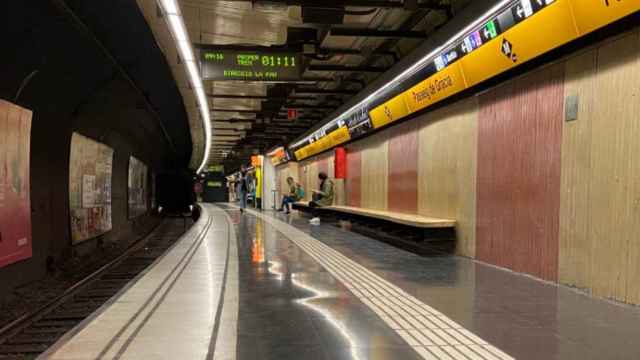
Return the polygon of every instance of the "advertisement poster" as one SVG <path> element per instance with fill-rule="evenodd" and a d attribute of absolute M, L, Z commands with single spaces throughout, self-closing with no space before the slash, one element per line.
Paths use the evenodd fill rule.
<path fill-rule="evenodd" d="M 0 99 L 0 268 L 32 256 L 30 193 L 30 137 L 32 112 Z"/>
<path fill-rule="evenodd" d="M 129 159 L 128 176 L 128 215 L 129 219 L 137 217 L 146 213 L 148 209 L 147 198 L 147 188 L 148 184 L 147 179 L 147 166 L 135 157 L 131 156 Z"/>
<path fill-rule="evenodd" d="M 83 136 L 77 133 L 73 133 L 71 142 L 69 188 L 72 244 L 75 244 L 90 239 L 112 230 L 111 207 L 111 189 L 113 154 L 113 149 L 105 145 Z"/>

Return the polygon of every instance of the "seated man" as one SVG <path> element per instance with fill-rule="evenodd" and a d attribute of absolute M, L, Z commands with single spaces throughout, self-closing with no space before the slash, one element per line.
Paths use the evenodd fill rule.
<path fill-rule="evenodd" d="M 321 182 L 320 185 L 320 190 L 313 190 L 313 200 L 308 204 L 312 208 L 317 208 L 325 206 L 330 206 L 333 204 L 334 190 L 334 184 L 332 180 L 328 178 L 327 174 L 325 172 L 321 172 L 317 175 Z M 313 225 L 320 225 L 320 219 L 316 210 L 313 210 L 312 213 L 313 216 L 310 222 Z"/>
<path fill-rule="evenodd" d="M 292 177 L 287 177 L 287 183 L 289 186 L 289 193 L 283 197 L 282 201 L 282 205 L 278 211 L 285 211 L 286 214 L 290 214 L 291 204 L 296 202 L 300 200 L 304 197 L 304 191 L 300 184 L 296 183 Z"/>

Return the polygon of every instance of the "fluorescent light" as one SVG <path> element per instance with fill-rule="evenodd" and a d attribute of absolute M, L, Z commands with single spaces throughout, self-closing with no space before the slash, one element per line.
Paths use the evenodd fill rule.
<path fill-rule="evenodd" d="M 166 14 L 179 14 L 180 12 L 176 0 L 159 0 L 159 2 Z"/>
<path fill-rule="evenodd" d="M 210 112 L 207 99 L 199 73 L 191 43 L 178 4 L 175 0 L 157 0 L 164 11 L 167 24 L 174 40 L 180 56 L 185 64 L 187 74 L 191 85 L 195 92 L 197 101 L 199 108 L 205 134 L 205 140 L 204 155 L 201 163 L 196 173 L 202 172 L 209 160 L 212 134 Z"/>
<path fill-rule="evenodd" d="M 449 46 L 472 29 L 479 25 L 489 17 L 513 0 L 502 0 L 497 4 L 462 30 L 448 40 L 443 44 L 424 56 L 411 66 L 375 91 L 370 94 L 365 98 L 323 126 L 322 130 L 338 121 L 349 117 L 354 110 L 364 105 L 389 88 L 397 86 L 404 80 L 414 74 L 426 63 L 432 60 L 433 56 L 442 51 L 442 49 Z M 312 134 L 290 146 L 294 147 L 300 145 L 306 141 L 316 133 Z"/>
<path fill-rule="evenodd" d="M 175 41 L 179 42 L 182 41 L 189 41 L 188 35 L 181 16 L 177 15 L 167 15 L 166 17 L 170 26 Z"/>
<path fill-rule="evenodd" d="M 201 82 L 199 75 L 198 69 L 194 61 L 188 61 L 190 62 L 185 62 L 185 64 L 187 71 L 188 76 L 193 88 L 197 88 L 202 87 Z"/>
<path fill-rule="evenodd" d="M 177 43 L 177 47 L 181 57 L 183 61 L 187 62 L 195 60 L 194 55 L 189 42 L 185 41 L 178 41 Z"/>

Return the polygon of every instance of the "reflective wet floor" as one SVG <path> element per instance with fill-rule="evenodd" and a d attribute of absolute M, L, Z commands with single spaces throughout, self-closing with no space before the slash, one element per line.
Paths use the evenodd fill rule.
<path fill-rule="evenodd" d="M 637 340 L 640 327 L 640 309 L 596 299 L 568 289 L 459 257 L 422 257 L 367 237 L 327 224 L 312 226 L 295 214 L 287 216 L 269 211 L 240 213 L 233 207 L 225 207 L 236 226 L 239 263 L 239 301 L 237 347 L 237 359 L 408 359 L 441 358 L 479 359 L 490 358 L 542 359 L 640 359 L 640 344 Z M 449 326 L 430 330 L 406 331 L 398 319 L 381 317 L 382 309 L 402 310 L 403 306 L 368 301 L 364 291 L 356 290 L 340 272 L 343 265 L 358 272 L 349 261 L 360 265 L 381 280 L 375 284 L 392 284 L 427 306 L 420 307 L 430 313 L 416 318 L 447 320 L 460 325 L 457 339 Z M 326 245 L 348 259 L 335 258 Z M 312 237 L 315 241 L 300 240 L 300 232 Z M 463 345 L 459 347 L 448 347 L 451 343 Z"/>

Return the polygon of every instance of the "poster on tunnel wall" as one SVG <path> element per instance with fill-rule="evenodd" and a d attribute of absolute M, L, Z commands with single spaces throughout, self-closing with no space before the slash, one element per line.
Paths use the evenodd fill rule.
<path fill-rule="evenodd" d="M 76 244 L 108 232 L 112 229 L 111 204 L 111 189 L 113 158 L 113 149 L 108 146 L 95 141 L 77 133 L 73 133 L 71 143 L 69 184 L 70 212 L 72 243 Z"/>
<path fill-rule="evenodd" d="M 4 100 L 0 100 L 0 268 L 32 256 L 30 189 L 30 139 L 32 112 Z"/>
<path fill-rule="evenodd" d="M 129 219 L 137 217 L 146 213 L 148 204 L 147 201 L 148 188 L 147 175 L 148 177 L 147 166 L 135 157 L 131 156 L 129 159 L 128 176 L 128 215 Z"/>

